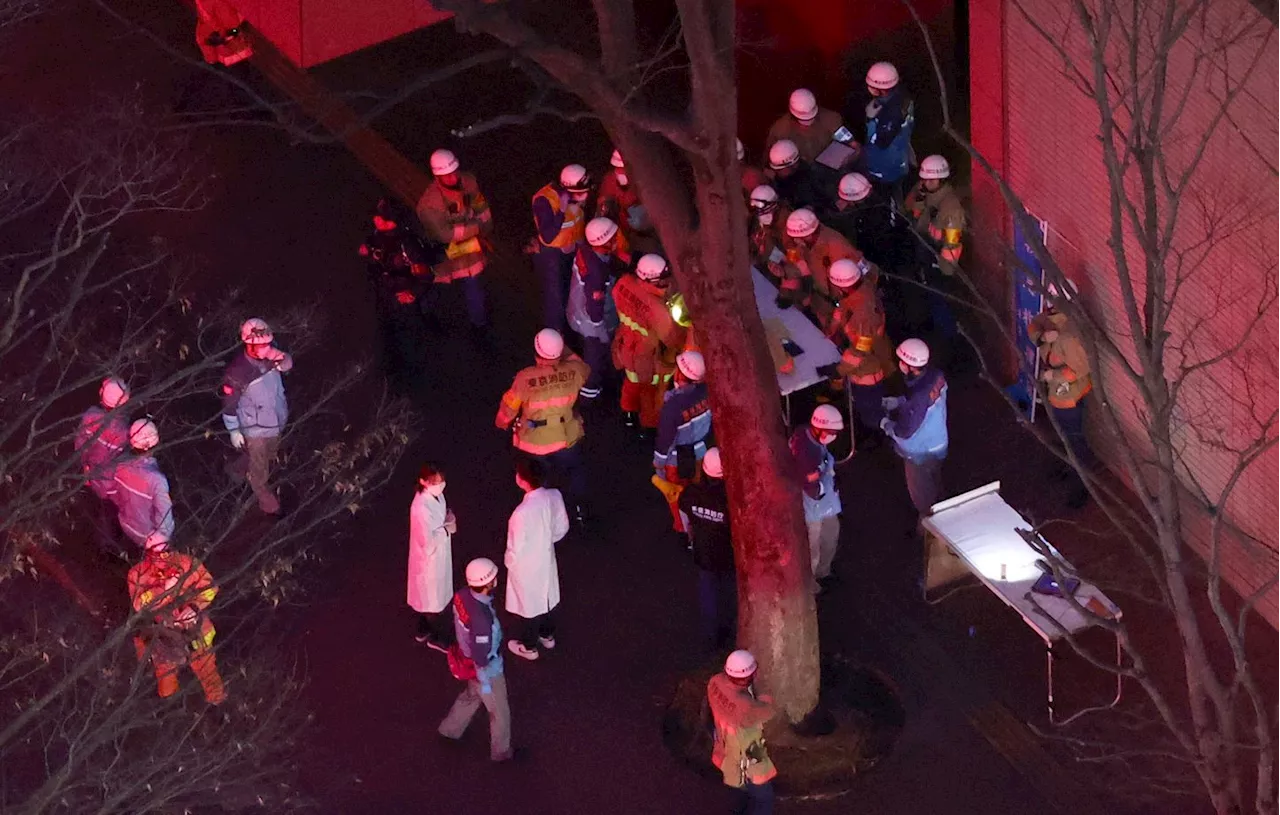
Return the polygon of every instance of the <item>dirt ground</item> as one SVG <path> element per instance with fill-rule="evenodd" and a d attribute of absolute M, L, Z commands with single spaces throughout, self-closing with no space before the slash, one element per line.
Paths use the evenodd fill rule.
<path fill-rule="evenodd" d="M 694 568 L 668 535 L 666 505 L 648 483 L 648 451 L 624 434 L 615 416 L 591 421 L 586 439 L 598 532 L 591 540 L 572 538 L 559 551 L 563 599 L 557 652 L 536 664 L 507 658 L 516 743 L 528 749 L 528 760 L 496 768 L 485 761 L 485 726 L 479 722 L 460 744 L 443 743 L 434 730 L 458 689 L 439 654 L 413 643 L 413 616 L 404 603 L 407 514 L 416 468 L 427 457 L 444 463 L 460 530 L 453 543 L 457 569 L 478 554 L 501 559 L 506 518 L 518 501 L 507 437 L 492 426 L 498 400 L 515 370 L 528 363 L 537 307 L 536 282 L 517 248 L 530 233 L 528 197 L 568 160 L 603 168 L 611 148 L 598 126 L 546 120 L 460 142 L 448 133 L 510 102 L 511 85 L 500 71 L 486 71 L 412 99 L 378 123 L 379 132 L 420 165 L 435 146 L 450 145 L 476 174 L 495 208 L 499 254 L 487 277 L 498 347 L 489 351 L 467 341 L 456 302 L 453 335 L 423 344 L 429 383 L 416 397 L 423 431 L 401 466 L 400 484 L 378 496 L 316 572 L 306 608 L 290 611 L 293 649 L 310 677 L 300 702 L 316 712 L 315 730 L 305 758 L 304 786 L 323 813 L 685 813 L 722 811 L 726 791 L 679 765 L 661 746 L 661 715 L 682 672 L 701 662 L 695 634 Z M 1078 772 L 1070 781 L 1080 797 L 1062 802 L 1058 776 L 1039 765 L 1036 750 L 981 726 L 996 707 L 1034 721 L 1042 718 L 1044 657 L 1031 633 L 992 597 L 974 591 L 934 608 L 919 603 L 920 554 L 900 465 L 888 449 L 860 455 L 839 473 L 845 507 L 836 585 L 819 604 L 823 650 L 876 667 L 896 683 L 908 715 L 898 748 L 842 798 L 782 801 L 780 813 L 889 815 L 1053 812 L 1199 812 L 1193 800 L 1122 806 L 1105 798 Z M 198 134 L 212 175 L 210 204 L 194 215 L 148 219 L 131 229 L 163 231 L 179 250 L 201 258 L 209 292 L 246 283 L 245 310 L 265 314 L 299 301 L 319 301 L 332 337 L 330 346 L 300 361 L 293 377 L 315 376 L 373 348 L 377 326 L 356 250 L 380 188 L 343 147 L 296 145 L 269 129 L 235 128 Z M 26 47 L 67 57 L 55 74 L 10 52 L 0 98 L 52 110 L 134 87 L 152 105 L 171 104 L 189 72 L 149 46 L 83 9 L 78 26 L 39 21 L 24 38 Z M 1064 514 L 1065 490 L 1042 479 L 1049 458 L 1013 424 L 985 385 L 961 378 L 950 386 L 952 447 L 944 476 L 953 495 L 999 478 L 1008 502 L 1036 519 Z M 447 28 L 415 34 L 316 70 L 315 75 L 334 89 L 388 89 L 423 65 L 472 47 Z M 1054 542 L 1084 566 L 1110 562 L 1099 516 L 1086 508 Z M 175 43 L 190 43 L 185 10 L 135 4 L 149 26 Z M 1078 693 L 1063 692 L 1063 707 L 1090 702 L 1098 680 L 1083 674 Z M 1157 642 L 1169 635 L 1156 614 L 1133 607 L 1154 621 L 1141 629 Z M 109 64 L 102 51 L 123 44 L 123 57 Z"/>

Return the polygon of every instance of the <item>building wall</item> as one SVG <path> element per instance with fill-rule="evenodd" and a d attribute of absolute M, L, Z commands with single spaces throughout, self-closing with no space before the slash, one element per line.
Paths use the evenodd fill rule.
<path fill-rule="evenodd" d="M 1277 49 L 1274 25 L 1246 0 L 1217 0 L 1209 5 L 1209 29 L 1250 24 L 1255 35 L 1231 46 L 1192 77 L 1197 40 L 1189 38 L 1173 52 L 1169 87 L 1188 90 L 1186 106 L 1167 140 L 1174 165 L 1185 165 L 1220 106 L 1224 65 L 1237 77 L 1261 47 L 1261 61 L 1206 148 L 1203 163 L 1182 199 L 1183 214 L 1173 245 L 1187 252 L 1187 279 L 1170 323 L 1174 347 L 1186 343 L 1190 362 L 1242 343 L 1231 364 L 1217 365 L 1189 379 L 1178 405 L 1176 440 L 1181 449 L 1186 489 L 1219 496 L 1235 462 L 1221 447 L 1238 447 L 1257 434 L 1257 422 L 1277 410 L 1277 312 L 1273 299 L 1260 323 L 1250 329 L 1262 294 L 1274 293 L 1277 264 Z M 1115 259 L 1108 245 L 1111 221 L 1108 183 L 1099 142 L 1099 114 L 1094 102 L 1063 73 L 1063 60 L 1026 18 L 1040 22 L 1074 59 L 1088 68 L 1087 47 L 1076 23 L 1066 18 L 1070 5 L 1056 0 L 972 0 L 971 10 L 972 86 L 974 138 L 981 149 L 989 150 L 1031 212 L 1050 223 L 1049 250 L 1121 344 L 1129 331 L 1122 307 Z M 1246 597 L 1277 574 L 1277 453 L 1274 446 L 1246 469 L 1223 512 L 1235 532 L 1226 536 L 1221 554 L 1223 575 Z M 1143 438 L 1134 388 L 1122 375 L 1118 359 L 1104 360 L 1099 370 L 1111 403 L 1121 405 L 1130 438 Z M 974 183 L 978 221 L 993 229 L 1009 218 L 987 183 Z M 1188 536 L 1205 552 L 1210 520 L 1202 513 L 1187 517 Z M 1274 627 L 1278 621 L 1275 588 L 1257 607 Z M 1127 259 L 1141 264 L 1131 233 L 1125 239 Z M 1111 449 L 1095 424 L 1090 430 L 1100 451 Z M 987 247 L 984 260 L 999 269 L 998 249 Z M 1002 59 L 979 54 L 978 48 L 1000 51 Z M 1167 358 L 1175 363 L 1181 358 L 1175 349 Z M 1005 121 L 1002 129 L 990 125 L 995 118 Z"/>
<path fill-rule="evenodd" d="M 294 63 L 305 69 L 447 19 L 450 15 L 435 9 L 425 0 L 379 0 L 375 4 L 364 0 L 235 0 L 235 4 L 248 20 Z"/>

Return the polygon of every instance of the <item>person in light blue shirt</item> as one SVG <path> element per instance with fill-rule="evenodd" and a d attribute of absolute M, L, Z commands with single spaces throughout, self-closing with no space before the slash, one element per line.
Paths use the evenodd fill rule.
<path fill-rule="evenodd" d="M 942 490 L 941 472 L 948 448 L 947 413 L 947 383 L 941 371 L 929 365 L 929 347 L 921 340 L 913 338 L 902 341 L 896 352 L 900 369 L 906 381 L 906 396 L 885 398 L 882 403 L 889 414 L 881 423 L 881 427 L 892 442 L 898 455 L 903 459 L 907 486 L 913 504 L 923 518 L 940 498 Z"/>

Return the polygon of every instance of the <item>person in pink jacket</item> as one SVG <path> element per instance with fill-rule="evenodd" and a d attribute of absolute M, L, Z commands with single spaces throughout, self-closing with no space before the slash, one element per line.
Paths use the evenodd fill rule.
<path fill-rule="evenodd" d="M 418 480 L 418 490 L 411 504 L 408 573 L 407 602 L 418 614 L 417 641 L 444 653 L 455 640 L 453 621 L 448 611 L 453 595 L 453 575 L 451 537 L 456 531 L 456 521 L 452 512 L 448 509 L 444 494 L 446 483 L 443 470 L 432 462 L 422 465 Z"/>

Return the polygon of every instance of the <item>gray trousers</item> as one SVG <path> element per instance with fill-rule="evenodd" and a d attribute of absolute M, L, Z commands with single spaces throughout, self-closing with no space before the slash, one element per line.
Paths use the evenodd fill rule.
<path fill-rule="evenodd" d="M 909 494 L 914 506 L 922 517 L 928 514 L 933 504 L 939 500 L 942 490 L 941 474 L 944 458 L 926 458 L 916 462 L 904 458 L 905 477 Z"/>
<path fill-rule="evenodd" d="M 260 509 L 267 514 L 277 514 L 281 510 L 278 498 L 268 484 L 272 467 L 275 461 L 280 441 L 279 436 L 245 437 L 245 450 L 248 460 L 246 479 L 254 492 Z"/>
<path fill-rule="evenodd" d="M 839 515 L 831 515 L 820 520 L 807 522 L 807 526 L 812 572 L 814 579 L 824 579 L 830 575 L 833 561 L 837 550 L 840 527 Z"/>
<path fill-rule="evenodd" d="M 478 680 L 470 680 L 456 699 L 450 710 L 437 729 L 440 734 L 451 739 L 460 739 L 482 703 L 488 712 L 490 731 L 490 752 L 492 761 L 502 761 L 511 757 L 510 715 L 504 674 L 500 674 L 491 681 L 491 691 L 483 694 Z"/>

